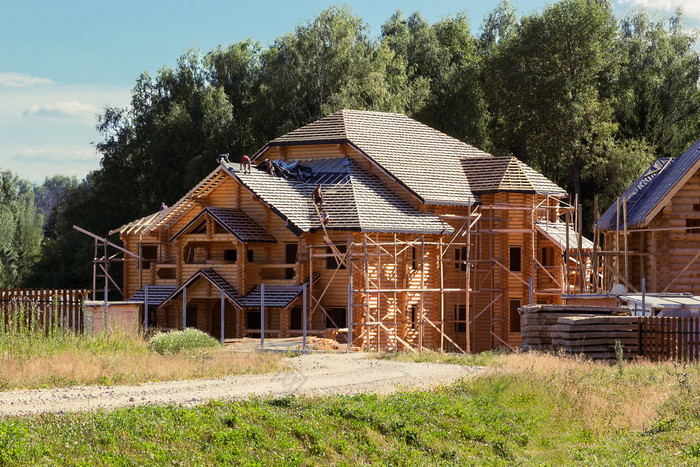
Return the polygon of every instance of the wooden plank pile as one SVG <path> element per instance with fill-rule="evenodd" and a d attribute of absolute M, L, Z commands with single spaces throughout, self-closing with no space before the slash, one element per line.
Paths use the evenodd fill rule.
<path fill-rule="evenodd" d="M 520 347 L 524 350 L 560 351 L 573 354 L 583 354 L 593 359 L 615 359 L 615 342 L 620 341 L 626 356 L 638 355 L 639 317 L 629 316 L 629 310 L 622 307 L 603 307 L 563 305 L 538 305 L 522 307 L 520 311 L 522 318 L 521 334 L 523 339 Z"/>

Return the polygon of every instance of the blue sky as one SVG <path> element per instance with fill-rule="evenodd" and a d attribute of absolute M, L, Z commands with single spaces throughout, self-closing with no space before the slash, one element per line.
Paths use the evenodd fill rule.
<path fill-rule="evenodd" d="M 0 16 L 0 168 L 13 170 L 24 178 L 39 183 L 46 177 L 58 173 L 83 177 L 88 171 L 98 168 L 100 158 L 91 143 L 99 140 L 99 135 L 94 128 L 97 114 L 106 106 L 125 106 L 129 102 L 130 90 L 139 74 L 145 70 L 153 74 L 164 65 L 173 66 L 178 56 L 192 47 L 206 51 L 217 46 L 251 38 L 265 45 L 336 2 L 315 0 L 300 3 L 275 0 L 253 2 L 215 0 L 187 1 L 122 0 L 115 2 L 76 0 L 65 2 L 26 0 L 3 0 Z M 378 34 L 382 23 L 400 7 L 405 14 L 419 10 L 430 23 L 443 17 L 466 10 L 476 35 L 485 15 L 497 5 L 498 1 L 410 0 L 369 1 L 360 0 L 345 2 L 369 24 L 373 34 Z M 618 14 L 640 5 L 667 15 L 682 4 L 691 28 L 700 27 L 700 0 L 617 0 L 615 7 Z M 544 0 L 510 0 L 521 13 L 532 13 L 547 4 Z"/>

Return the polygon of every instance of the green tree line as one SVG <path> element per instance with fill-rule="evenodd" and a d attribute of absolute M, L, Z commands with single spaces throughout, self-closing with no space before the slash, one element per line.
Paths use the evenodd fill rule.
<path fill-rule="evenodd" d="M 206 51 L 190 50 L 178 58 L 175 67 L 162 67 L 154 76 L 144 71 L 135 82 L 128 108 L 106 108 L 96 123 L 101 140 L 96 146 L 102 156 L 101 167 L 82 180 L 62 180 L 62 189 L 47 213 L 41 252 L 22 282 L 44 286 L 84 286 L 90 283 L 92 241 L 71 229 L 74 223 L 102 236 L 117 226 L 157 210 L 162 202 L 172 204 L 215 167 L 215 155 L 228 152 L 234 160 L 257 149 L 269 140 L 342 108 L 400 112 L 496 155 L 515 155 L 584 201 L 587 226 L 592 222 L 592 197 L 597 194 L 604 208 L 657 156 L 679 156 L 700 134 L 700 65 L 695 34 L 686 30 L 681 11 L 668 18 L 652 19 L 643 9 L 620 19 L 613 14 L 610 3 L 603 0 L 562 0 L 530 15 L 520 15 L 505 1 L 485 17 L 479 32 L 472 33 L 466 12 L 429 24 L 418 12 L 405 16 L 400 10 L 387 19 L 375 37 L 365 22 L 346 7 L 331 7 L 265 47 L 251 39 Z"/>

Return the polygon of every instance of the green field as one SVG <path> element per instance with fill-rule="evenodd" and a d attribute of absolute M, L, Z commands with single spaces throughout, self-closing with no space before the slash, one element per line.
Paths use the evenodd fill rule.
<path fill-rule="evenodd" d="M 406 465 L 465 464 L 509 465 L 576 464 L 607 465 L 700 465 L 700 367 L 665 364 L 630 364 L 606 366 L 549 355 L 494 355 L 446 359 L 466 364 L 487 363 L 494 369 L 493 373 L 429 392 L 403 392 L 388 396 L 365 395 L 306 398 L 259 399 L 243 402 L 214 402 L 199 408 L 165 407 L 128 408 L 112 412 L 5 419 L 0 421 L 0 465 L 57 464 L 80 465 L 120 464 L 143 465 L 259 464 L 290 465 L 361 464 Z M 430 354 L 419 359 L 444 360 L 440 355 Z"/>

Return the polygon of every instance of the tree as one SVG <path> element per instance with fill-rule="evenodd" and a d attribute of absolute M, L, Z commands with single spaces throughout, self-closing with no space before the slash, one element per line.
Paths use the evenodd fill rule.
<path fill-rule="evenodd" d="M 488 115 L 485 98 L 480 83 L 480 58 L 477 52 L 477 42 L 470 32 L 468 18 L 464 12 L 454 17 L 448 17 L 433 25 L 428 24 L 419 13 L 413 13 L 407 20 L 398 10 L 382 27 L 382 43 L 387 45 L 397 56 L 405 61 L 407 78 L 414 90 L 424 90 L 419 104 L 407 108 L 409 115 L 452 136 L 483 148 L 489 147 L 486 129 Z"/>
<path fill-rule="evenodd" d="M 644 139 L 650 144 L 657 155 L 678 156 L 698 137 L 700 129 L 700 92 L 698 85 L 700 74 L 700 60 L 696 47 L 696 35 L 683 29 L 683 17 L 680 11 L 667 20 L 651 21 L 646 12 L 640 11 L 624 18 L 621 23 L 620 40 L 620 53 L 623 63 L 620 69 L 620 76 L 614 87 L 614 109 L 620 135 L 625 138 Z"/>
<path fill-rule="evenodd" d="M 584 0 L 565 0 L 548 7 L 540 14 L 523 17 L 515 30 L 491 47 L 491 53 L 487 55 L 484 80 L 494 120 L 493 135 L 495 144 L 504 153 L 513 153 L 539 168 L 547 175 L 574 192 L 582 200 L 582 183 L 592 162 L 605 164 L 607 151 L 616 145 L 613 135 L 616 129 L 610 100 L 599 95 L 599 84 L 617 73 L 614 43 L 616 31 L 616 22 L 608 5 Z"/>
<path fill-rule="evenodd" d="M 0 287 L 16 287 L 20 285 L 38 258 L 42 237 L 43 216 L 37 212 L 34 202 L 34 192 L 31 184 L 9 171 L 0 171 Z"/>
<path fill-rule="evenodd" d="M 313 121 L 336 110 L 347 101 L 355 102 L 362 93 L 349 92 L 349 88 L 361 87 L 370 71 L 373 48 L 367 34 L 367 25 L 346 7 L 331 7 L 312 20 L 297 27 L 294 33 L 287 34 L 275 41 L 270 48 L 262 53 L 259 80 L 259 95 L 256 101 L 254 127 L 262 143 Z M 345 98 L 335 98 L 336 94 L 345 94 Z"/>

